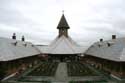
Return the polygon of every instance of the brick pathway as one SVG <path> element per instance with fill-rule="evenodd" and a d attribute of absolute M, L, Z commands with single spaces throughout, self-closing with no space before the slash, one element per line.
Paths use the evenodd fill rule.
<path fill-rule="evenodd" d="M 68 78 L 67 71 L 67 67 L 66 63 L 62 62 L 63 63 L 59 63 L 55 76 L 55 80 L 62 82 L 67 80 Z"/>

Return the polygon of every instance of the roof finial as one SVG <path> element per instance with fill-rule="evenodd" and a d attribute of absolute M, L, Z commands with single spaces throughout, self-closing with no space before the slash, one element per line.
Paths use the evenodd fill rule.
<path fill-rule="evenodd" d="M 62 10 L 62 14 L 64 14 L 64 10 Z"/>

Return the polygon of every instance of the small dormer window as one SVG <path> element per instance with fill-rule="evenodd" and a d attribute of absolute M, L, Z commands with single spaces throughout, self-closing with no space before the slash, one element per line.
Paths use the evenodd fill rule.
<path fill-rule="evenodd" d="M 110 47 L 112 45 L 109 43 L 107 43 L 107 46 Z"/>
<path fill-rule="evenodd" d="M 26 47 L 27 45 L 25 42 L 24 46 Z"/>
<path fill-rule="evenodd" d="M 102 43 L 100 43 L 99 42 L 98 47 L 101 47 L 102 45 Z"/>
<path fill-rule="evenodd" d="M 99 45 L 98 43 L 98 47 L 101 47 L 100 43 Z"/>
<path fill-rule="evenodd" d="M 113 43 L 115 42 L 107 42 L 107 46 L 109 47 L 115 44 Z"/>
<path fill-rule="evenodd" d="M 27 45 L 28 44 L 25 44 L 25 48 Z"/>
<path fill-rule="evenodd" d="M 18 45 L 17 44 L 17 41 L 11 44 L 15 45 L 14 46 Z"/>

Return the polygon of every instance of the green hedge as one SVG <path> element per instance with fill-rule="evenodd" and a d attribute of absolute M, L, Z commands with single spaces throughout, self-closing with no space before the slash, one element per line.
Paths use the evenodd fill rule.
<path fill-rule="evenodd" d="M 51 62 L 44 62 L 40 65 L 42 66 L 40 66 L 28 74 L 28 76 L 54 76 L 57 68 L 58 64 L 57 62 L 49 63 Z"/>
<path fill-rule="evenodd" d="M 68 71 L 68 75 L 71 76 L 97 76 L 97 74 L 91 70 L 83 64 L 78 62 L 73 62 L 75 63 L 71 62 L 68 62 L 67 65 Z"/>

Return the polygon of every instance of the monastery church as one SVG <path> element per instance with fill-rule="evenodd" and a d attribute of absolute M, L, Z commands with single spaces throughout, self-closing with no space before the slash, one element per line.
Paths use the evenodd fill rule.
<path fill-rule="evenodd" d="M 60 58 L 61 60 L 64 59 L 70 58 L 70 59 L 72 58 L 77 59 L 80 57 L 77 55 L 81 55 L 83 52 L 83 47 L 80 46 L 74 41 L 73 40 L 68 34 L 68 31 L 70 28 L 68 24 L 64 15 L 65 14 L 63 14 L 57 27 L 57 28 L 59 31 L 58 35 L 55 40 L 50 43 L 50 45 L 46 46 L 38 46 L 38 47 L 42 53 L 49 55 L 51 57 L 55 57 L 53 56 L 57 57 L 56 56 Z"/>
<path fill-rule="evenodd" d="M 1 80 L 5 83 L 14 83 L 20 83 L 25 82 L 32 83 L 48 83 L 52 82 L 65 81 L 69 83 L 111 83 L 117 83 L 116 81 L 125 83 L 125 37 L 119 38 L 118 39 L 116 35 L 112 35 L 112 39 L 104 41 L 103 37 L 98 41 L 94 43 L 90 47 L 86 47 L 78 45 L 69 35 L 68 32 L 70 28 L 64 14 L 62 14 L 61 18 L 57 26 L 58 34 L 56 38 L 48 45 L 34 45 L 33 43 L 29 42 L 26 41 L 24 36 L 22 36 L 21 40 L 17 40 L 16 38 L 16 34 L 14 33 L 12 37 L 13 38 L 6 38 L 0 37 L 0 80 Z"/>

